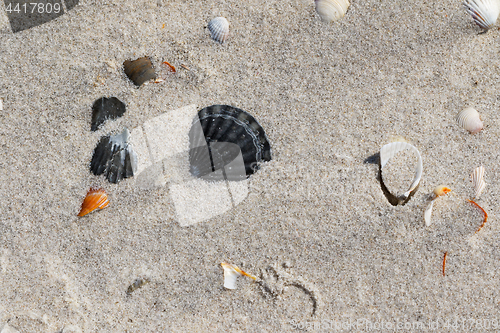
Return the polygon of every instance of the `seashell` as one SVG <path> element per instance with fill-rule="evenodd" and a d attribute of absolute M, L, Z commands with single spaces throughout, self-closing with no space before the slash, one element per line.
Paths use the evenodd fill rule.
<path fill-rule="evenodd" d="M 481 194 L 485 188 L 486 184 L 484 180 L 485 168 L 481 166 L 477 168 L 472 172 L 471 177 L 475 193 L 475 199 L 479 199 Z"/>
<path fill-rule="evenodd" d="M 498 0 L 464 0 L 463 4 L 466 10 L 472 17 L 475 23 L 481 28 L 485 30 L 488 30 L 494 26 L 500 13 L 500 4 Z"/>
<path fill-rule="evenodd" d="M 315 0 L 315 4 L 316 10 L 320 17 L 322 21 L 326 22 L 330 22 L 338 20 L 343 18 L 350 4 L 348 0 Z"/>
<path fill-rule="evenodd" d="M 424 218 L 426 225 L 426 226 L 430 226 L 432 224 L 431 219 L 433 205 L 436 199 L 441 196 L 445 195 L 450 192 L 451 192 L 451 189 L 444 185 L 440 185 L 435 187 L 433 191 L 434 197 L 430 202 L 427 207 L 424 213 Z"/>
<path fill-rule="evenodd" d="M 147 57 L 143 57 L 133 61 L 127 60 L 123 63 L 125 73 L 134 84 L 139 87 L 147 81 L 156 79 L 156 74 L 153 66 L 151 60 Z"/>
<path fill-rule="evenodd" d="M 143 287 L 145 285 L 150 282 L 150 280 L 146 278 L 145 279 L 139 278 L 138 278 L 129 286 L 126 292 L 127 295 L 130 295 L 136 290 Z"/>
<path fill-rule="evenodd" d="M 263 128 L 259 124 L 251 115 L 240 109 L 226 105 L 214 105 L 202 109 L 194 119 L 189 134 L 190 146 L 189 157 L 191 174 L 196 177 L 209 180 L 244 180 L 259 169 L 259 163 L 271 160 L 271 148 Z"/>
<path fill-rule="evenodd" d="M 423 171 L 423 164 L 421 156 L 417 148 L 410 144 L 406 142 L 394 142 L 385 145 L 381 148 L 380 153 L 380 163 L 379 168 L 380 178 L 382 189 L 389 201 L 392 205 L 396 205 L 400 204 L 404 205 L 411 197 L 416 191 L 420 182 Z M 389 191 L 383 181 L 383 169 L 387 162 L 396 155 L 396 154 L 406 150 L 410 150 L 414 153 L 417 158 L 417 162 L 415 174 L 414 178 L 411 184 L 406 192 L 401 196 L 397 197 Z"/>
<path fill-rule="evenodd" d="M 102 137 L 94 150 L 93 156 L 91 161 L 90 168 L 93 174 L 98 175 L 104 174 L 108 181 L 114 183 L 118 183 L 121 179 L 132 177 L 137 168 L 137 157 L 128 142 L 129 136 L 129 131 L 125 128 L 122 133 L 114 136 L 109 136 Z"/>
<path fill-rule="evenodd" d="M 82 207 L 78 215 L 79 216 L 84 216 L 98 208 L 102 209 L 108 206 L 109 202 L 108 197 L 106 193 L 103 189 L 90 189 L 87 194 L 82 204 Z"/>
<path fill-rule="evenodd" d="M 0 98 L 0 111 L 3 111 L 3 100 L 4 99 Z"/>
<path fill-rule="evenodd" d="M 483 123 L 480 118 L 479 114 L 473 107 L 468 107 L 462 111 L 457 115 L 456 119 L 459 125 L 467 130 L 472 134 L 476 134 L 483 129 Z"/>
<path fill-rule="evenodd" d="M 222 44 L 228 38 L 229 34 L 229 23 L 226 18 L 222 17 L 216 17 L 209 22 L 207 27 L 211 34 L 211 38 L 216 41 Z"/>
<path fill-rule="evenodd" d="M 230 264 L 226 263 L 221 263 L 222 268 L 223 266 L 224 272 L 224 287 L 228 289 L 236 289 L 236 281 L 239 276 L 242 275 L 249 277 L 254 280 L 258 279 L 254 276 L 245 272 L 239 268 L 235 265 Z"/>
<path fill-rule="evenodd" d="M 433 206 L 435 199 L 433 200 L 431 200 L 426 209 L 424 213 L 424 218 L 426 226 L 430 226 L 432 224 L 431 219 L 432 212 Z"/>
<path fill-rule="evenodd" d="M 125 104 L 115 97 L 105 98 L 107 97 L 102 97 L 94 102 L 92 109 L 91 131 L 95 131 L 108 119 L 115 119 L 122 116 L 126 110 Z"/>
<path fill-rule="evenodd" d="M 439 185 L 434 188 L 433 193 L 434 193 L 436 197 L 442 196 L 452 191 L 451 190 L 451 189 L 444 185 Z"/>

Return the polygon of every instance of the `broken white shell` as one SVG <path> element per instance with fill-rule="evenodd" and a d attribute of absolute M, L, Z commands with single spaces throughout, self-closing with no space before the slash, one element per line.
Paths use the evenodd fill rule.
<path fill-rule="evenodd" d="M 430 226 L 432 224 L 431 219 L 433 205 L 436 199 L 441 196 L 445 195 L 450 192 L 452 192 L 450 188 L 444 185 L 440 185 L 435 187 L 433 191 L 434 197 L 429 203 L 424 213 L 424 218 L 426 226 Z"/>
<path fill-rule="evenodd" d="M 410 144 L 405 142 L 394 142 L 385 145 L 381 148 L 380 153 L 380 169 L 381 173 L 388 161 L 401 151 L 410 150 L 416 155 L 417 159 L 417 164 L 414 178 L 408 190 L 403 194 L 402 198 L 398 198 L 399 202 L 404 202 L 416 189 L 420 182 L 421 177 L 423 172 L 423 165 L 422 158 L 417 148 Z"/>
<path fill-rule="evenodd" d="M 472 172 L 471 177 L 475 193 L 475 198 L 478 199 L 485 188 L 486 184 L 484 180 L 485 168 L 481 166 L 477 168 Z"/>
<path fill-rule="evenodd" d="M 435 199 L 431 201 L 430 202 L 427 207 L 424 214 L 424 218 L 426 226 L 430 226 L 432 224 L 431 219 L 432 212 L 433 206 Z"/>
<path fill-rule="evenodd" d="M 220 43 L 224 43 L 224 41 L 228 38 L 229 34 L 229 23 L 226 18 L 222 17 L 217 17 L 213 19 L 208 23 L 208 30 L 209 30 L 211 34 L 211 38 Z"/>
<path fill-rule="evenodd" d="M 483 129 L 483 123 L 480 118 L 479 113 L 473 107 L 468 107 L 460 112 L 457 116 L 456 120 L 460 126 L 467 130 L 472 134 L 476 134 Z"/>
<path fill-rule="evenodd" d="M 464 0 L 463 4 L 466 10 L 472 17 L 476 24 L 481 28 L 485 30 L 488 30 L 494 26 L 500 13 L 500 4 L 498 0 Z"/>
<path fill-rule="evenodd" d="M 330 22 L 338 20 L 342 18 L 345 14 L 350 4 L 348 0 L 315 0 L 315 4 L 316 10 L 320 17 L 322 21 L 326 22 Z"/>
<path fill-rule="evenodd" d="M 221 263 L 222 268 L 223 266 L 224 272 L 224 287 L 228 289 L 236 289 L 236 284 L 237 278 L 241 275 L 233 266 L 233 265 L 226 263 Z"/>

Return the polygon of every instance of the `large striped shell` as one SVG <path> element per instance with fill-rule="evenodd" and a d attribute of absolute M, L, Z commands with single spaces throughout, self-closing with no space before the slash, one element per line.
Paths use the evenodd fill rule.
<path fill-rule="evenodd" d="M 468 107 L 460 112 L 457 116 L 456 119 L 459 125 L 468 131 L 472 134 L 476 134 L 483 129 L 483 123 L 480 118 L 479 113 L 473 107 Z"/>
<path fill-rule="evenodd" d="M 207 27 L 211 34 L 211 38 L 220 43 L 224 43 L 228 37 L 229 35 L 229 23 L 226 18 L 222 17 L 216 17 L 209 22 Z"/>
<path fill-rule="evenodd" d="M 380 153 L 380 175 L 381 185 L 384 193 L 392 205 L 405 204 L 416 191 L 420 182 L 421 177 L 423 172 L 423 165 L 422 158 L 417 148 L 410 144 L 405 142 L 394 142 L 385 145 L 381 148 Z M 417 158 L 417 163 L 415 171 L 415 175 L 413 181 L 408 189 L 401 197 L 397 197 L 388 190 L 384 183 L 383 178 L 383 171 L 384 167 L 388 162 L 392 158 L 398 153 L 406 150 L 410 150 L 414 153 Z"/>
<path fill-rule="evenodd" d="M 481 28 L 485 30 L 488 30 L 494 26 L 500 13 L 500 4 L 499 0 L 466 0 L 463 4 L 466 10 L 472 17 L 476 24 Z"/>
<path fill-rule="evenodd" d="M 90 189 L 87 194 L 82 204 L 82 207 L 78 215 L 79 216 L 83 216 L 93 211 L 98 208 L 102 209 L 108 206 L 109 202 L 108 197 L 106 193 L 103 189 Z"/>
<path fill-rule="evenodd" d="M 350 4 L 348 0 L 315 0 L 315 4 L 316 10 L 320 17 L 322 21 L 326 22 L 330 22 L 338 20 L 343 18 Z"/>
<path fill-rule="evenodd" d="M 478 199 L 485 188 L 486 184 L 484 180 L 485 168 L 481 166 L 477 168 L 472 172 L 471 177 L 475 193 L 475 198 Z"/>

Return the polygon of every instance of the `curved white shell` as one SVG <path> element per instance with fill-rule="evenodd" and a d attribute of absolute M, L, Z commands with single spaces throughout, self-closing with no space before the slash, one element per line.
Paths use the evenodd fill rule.
<path fill-rule="evenodd" d="M 222 268 L 223 266 L 224 272 L 224 287 L 228 289 L 236 289 L 236 284 L 237 278 L 242 274 L 238 272 L 238 271 L 234 269 L 233 265 L 226 263 L 221 263 Z"/>
<path fill-rule="evenodd" d="M 473 185 L 475 192 L 475 198 L 478 199 L 485 188 L 486 184 L 484 180 L 485 168 L 481 166 L 477 168 L 472 172 L 471 177 Z"/>
<path fill-rule="evenodd" d="M 473 107 L 468 107 L 460 112 L 457 116 L 456 119 L 459 125 L 470 132 L 471 134 L 475 134 L 483 129 L 483 123 L 480 118 L 479 113 Z"/>
<path fill-rule="evenodd" d="M 319 15 L 324 22 L 330 22 L 338 20 L 342 18 L 345 14 L 350 4 L 348 0 L 315 0 L 315 4 L 316 10 Z"/>
<path fill-rule="evenodd" d="M 207 27 L 211 34 L 211 38 L 220 43 L 224 43 L 224 41 L 228 38 L 229 34 L 229 23 L 226 18 L 222 17 L 216 17 L 209 22 Z"/>
<path fill-rule="evenodd" d="M 428 204 L 428 205 L 426 209 L 424 214 L 424 218 L 426 226 L 430 226 L 432 223 L 431 218 L 433 206 L 435 199 Z"/>
<path fill-rule="evenodd" d="M 485 30 L 492 28 L 495 24 L 500 13 L 500 4 L 498 0 L 465 0 L 463 4 L 466 10 L 472 17 L 476 24 L 481 28 Z"/>
<path fill-rule="evenodd" d="M 411 150 L 417 157 L 417 164 L 416 169 L 415 176 L 412 183 L 407 191 L 403 195 L 404 198 L 408 198 L 413 190 L 415 190 L 419 183 L 423 172 L 423 164 L 421 156 L 417 148 L 410 144 L 405 142 L 394 142 L 385 145 L 381 148 L 380 153 L 380 161 L 381 169 L 383 169 L 387 162 L 392 158 L 398 153 L 405 150 Z"/>

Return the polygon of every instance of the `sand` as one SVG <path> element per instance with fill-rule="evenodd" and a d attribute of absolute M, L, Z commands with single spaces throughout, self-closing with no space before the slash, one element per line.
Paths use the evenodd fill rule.
<path fill-rule="evenodd" d="M 497 218 L 500 168 L 498 161 L 500 64 L 498 28 L 482 35 L 459 1 L 353 1 L 344 19 L 330 24 L 321 22 L 311 1 L 213 1 L 82 1 L 68 13 L 37 27 L 12 34 L 5 14 L 0 15 L 0 97 L 4 100 L 0 118 L 0 329 L 22 332 L 219 332 L 227 330 L 255 332 L 312 331 L 392 331 L 399 325 L 405 331 L 447 331 L 446 324 L 457 323 L 456 331 L 482 330 L 480 324 L 498 328 L 500 297 L 497 248 L 500 231 Z M 113 185 L 89 172 L 89 162 L 99 137 L 126 128 L 133 129 L 162 114 L 194 104 L 198 109 L 215 104 L 230 104 L 251 113 L 265 129 L 273 150 L 273 158 L 248 180 L 248 193 L 241 202 L 206 220 L 181 226 L 170 185 L 140 188 L 132 178 Z M 371 157 L 395 137 L 403 137 L 419 149 L 425 166 L 419 190 L 405 206 L 391 206 L 380 189 L 377 160 Z M 123 61 L 149 55 L 160 72 L 164 60 L 178 68 L 175 74 L 164 73 L 165 82 L 136 88 L 126 77 L 121 66 Z M 95 132 L 90 131 L 92 102 L 103 96 L 116 96 L 128 106 L 125 115 Z M 489 213 L 488 223 L 475 235 L 483 220 L 481 212 L 465 200 L 473 195 L 469 173 L 480 164 L 485 165 L 487 187 L 478 203 Z M 90 186 L 102 186 L 109 193 L 110 207 L 81 218 L 77 217 L 82 201 Z M 236 290 L 224 290 L 220 262 L 229 262 L 262 279 L 258 284 L 242 276 Z M 457 126 L 455 116 L 467 105 L 478 109 L 486 128 L 474 136 Z M 216 16 L 225 16 L 231 24 L 231 36 L 223 46 L 209 38 L 207 23 Z M 431 227 L 425 227 L 423 213 L 433 187 L 445 183 L 454 191 L 435 202 Z M 128 294 L 127 289 L 139 278 L 150 282 Z M 447 252 L 446 277 L 442 273 L 443 253 Z"/>

